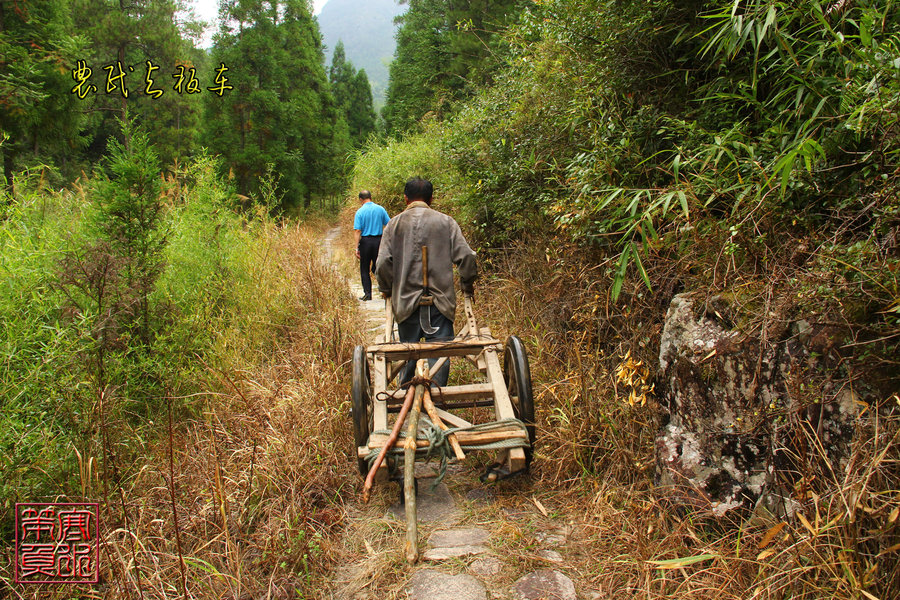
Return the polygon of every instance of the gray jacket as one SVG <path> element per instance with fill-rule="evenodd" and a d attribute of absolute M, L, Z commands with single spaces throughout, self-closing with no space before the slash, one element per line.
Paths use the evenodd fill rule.
<path fill-rule="evenodd" d="M 413 314 L 423 293 L 422 260 L 422 246 L 427 246 L 429 290 L 434 299 L 434 306 L 451 321 L 455 318 L 456 302 L 452 265 L 457 265 L 463 291 L 469 291 L 477 277 L 476 255 L 464 238 L 457 222 L 451 217 L 432 209 L 425 202 L 415 201 L 408 205 L 404 211 L 393 218 L 384 229 L 376 265 L 376 276 L 380 292 L 391 295 L 395 319 L 399 322 L 406 320 Z"/>

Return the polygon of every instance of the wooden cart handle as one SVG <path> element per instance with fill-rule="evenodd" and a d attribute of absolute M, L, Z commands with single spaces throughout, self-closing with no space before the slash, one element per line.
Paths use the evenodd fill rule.
<path fill-rule="evenodd" d="M 428 292 L 428 257 L 427 246 L 422 246 L 422 265 L 423 285 L 426 295 Z"/>
<path fill-rule="evenodd" d="M 471 296 L 464 296 L 464 305 L 467 323 L 470 336 L 478 337 L 481 333 L 478 327 L 474 311 L 472 300 Z"/>
<path fill-rule="evenodd" d="M 409 564 L 415 564 L 418 558 L 417 505 L 415 485 L 415 455 L 417 447 L 418 421 L 424 395 L 428 389 L 428 384 L 419 383 L 415 387 L 415 393 L 408 419 L 407 438 L 404 445 L 404 487 L 405 509 L 407 524 L 406 556 Z M 418 360 L 415 375 L 427 381 L 430 376 L 427 360 Z"/>

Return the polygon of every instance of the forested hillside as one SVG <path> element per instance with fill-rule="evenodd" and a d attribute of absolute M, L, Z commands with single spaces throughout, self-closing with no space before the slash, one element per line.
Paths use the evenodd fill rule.
<path fill-rule="evenodd" d="M 270 3 L 239 1 L 222 3 L 221 26 L 210 53 L 193 46 L 199 38 L 199 24 L 186 19 L 176 2 L 137 1 L 121 5 L 100 0 L 32 1 L 3 10 L 0 37 L 3 61 L 0 65 L 0 107 L 4 137 L 2 152 L 7 189 L 14 193 L 16 174 L 41 168 L 51 185 L 61 185 L 102 163 L 111 139 L 127 142 L 119 123 L 126 117 L 152 134 L 152 142 L 164 168 L 199 154 L 204 147 L 223 158 L 220 174 L 231 177 L 240 195 L 260 195 L 259 179 L 269 171 L 277 208 L 309 207 L 313 199 L 338 194 L 345 185 L 347 151 L 360 132 L 350 133 L 346 101 L 336 101 L 325 68 L 320 31 L 306 2 L 298 0 Z M 371 111 L 371 98 L 360 109 Z M 366 89 L 356 93 L 366 101 Z M 363 76 L 357 85 L 369 85 Z"/>
<path fill-rule="evenodd" d="M 339 43 L 343 44 L 348 59 L 365 72 L 371 82 L 374 101 L 379 107 L 383 104 L 388 81 L 388 68 L 393 57 L 395 45 L 394 34 L 396 30 L 394 19 L 408 8 L 396 0 L 328 0 L 317 17 L 326 47 L 326 60 L 330 61 Z"/>
<path fill-rule="evenodd" d="M 873 340 L 865 352 L 881 356 L 882 373 L 892 378 L 898 333 L 896 120 L 898 20 L 891 2 L 780 5 L 773 3 L 568 2 L 564 0 L 528 3 L 517 22 L 473 63 L 448 47 L 476 45 L 481 36 L 467 24 L 477 17 L 490 24 L 489 13 L 454 13 L 447 2 L 412 2 L 400 33 L 391 86 L 425 89 L 435 81 L 454 81 L 454 64 L 470 69 L 466 85 L 442 95 L 432 88 L 413 103 L 411 94 L 399 93 L 383 110 L 396 136 L 387 146 L 375 142 L 356 165 L 355 183 L 376 186 L 397 205 L 397 180 L 406 172 L 432 173 L 446 206 L 464 219 L 486 248 L 502 247 L 525 237 L 527 246 L 574 242 L 579 257 L 601 265 L 602 297 L 613 303 L 664 303 L 676 289 L 699 286 L 721 290 L 740 280 L 762 284 L 799 286 L 792 301 L 800 310 L 841 313 L 856 336 Z M 404 57 L 404 39 L 420 39 L 418 19 L 444 25 L 425 28 L 446 37 L 440 43 L 423 45 L 444 58 Z"/>
<path fill-rule="evenodd" d="M 451 110 L 454 102 L 471 94 L 488 82 L 501 63 L 506 41 L 502 34 L 506 25 L 514 21 L 527 3 L 520 0 L 505 0 L 498 2 L 479 1 L 463 3 L 428 0 L 409 0 L 409 8 L 398 20 L 401 26 L 396 35 L 397 45 L 394 59 L 391 64 L 385 105 L 382 111 L 386 133 L 397 136 L 427 114 L 434 114 L 440 119 Z"/>
<path fill-rule="evenodd" d="M 372 90 L 366 72 L 362 69 L 358 71 L 345 55 L 343 44 L 339 42 L 333 53 L 329 73 L 329 78 L 337 105 L 346 123 L 351 147 L 355 149 L 361 146 L 375 132 L 376 122 Z"/>

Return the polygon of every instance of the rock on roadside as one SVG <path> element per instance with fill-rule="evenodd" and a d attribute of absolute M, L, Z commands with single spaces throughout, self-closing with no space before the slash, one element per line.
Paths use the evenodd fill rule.
<path fill-rule="evenodd" d="M 763 325 L 764 334 L 744 332 L 734 324 L 750 320 L 749 316 L 720 295 L 701 303 L 689 294 L 678 294 L 670 304 L 660 342 L 658 387 L 663 425 L 656 438 L 656 482 L 671 502 L 705 508 L 720 516 L 736 508 L 752 509 L 761 506 L 776 514 L 792 513 L 793 505 L 788 494 L 778 488 L 775 480 L 791 481 L 802 468 L 790 461 L 798 454 L 791 445 L 806 434 L 814 431 L 836 472 L 848 459 L 857 411 L 857 396 L 847 388 L 829 389 L 830 373 L 836 370 L 832 351 L 841 338 L 841 331 L 826 324 L 772 319 L 779 327 Z M 798 392 L 810 388 L 814 381 L 822 384 L 816 396 Z"/>
<path fill-rule="evenodd" d="M 519 579 L 513 586 L 513 596 L 518 600 L 539 600 L 550 598 L 557 600 L 577 600 L 574 584 L 570 578 L 558 571 L 545 569 L 533 572 Z"/>

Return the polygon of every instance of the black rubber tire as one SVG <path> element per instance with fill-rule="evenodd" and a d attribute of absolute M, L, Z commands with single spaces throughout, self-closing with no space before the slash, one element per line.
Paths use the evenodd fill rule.
<path fill-rule="evenodd" d="M 533 456 L 534 446 L 536 437 L 534 401 L 530 371 L 527 355 L 521 340 L 515 336 L 510 336 L 507 341 L 504 354 L 504 379 L 513 407 L 515 417 L 525 423 L 530 443 L 530 447 L 524 449 L 526 461 L 526 469 L 530 467 Z"/>
<path fill-rule="evenodd" d="M 352 363 L 351 410 L 354 434 L 354 441 L 353 454 L 357 456 L 357 448 L 366 445 L 371 431 L 372 406 L 371 397 L 371 379 L 364 345 L 359 345 L 354 348 Z M 369 465 L 367 461 L 357 457 L 359 470 L 363 477 L 367 476 Z"/>

